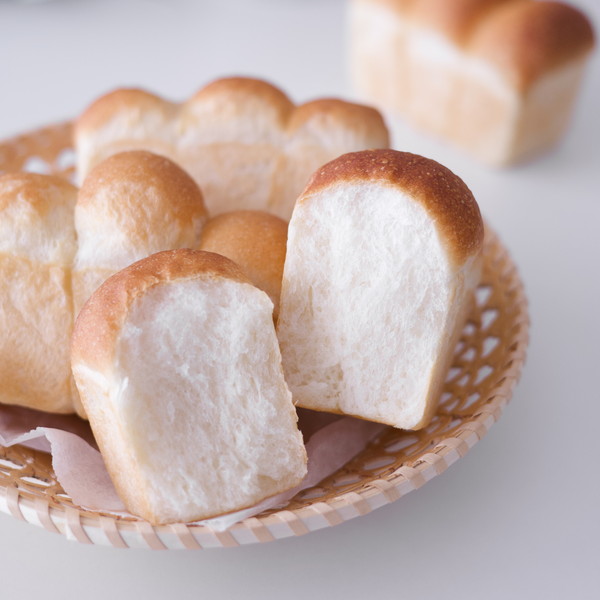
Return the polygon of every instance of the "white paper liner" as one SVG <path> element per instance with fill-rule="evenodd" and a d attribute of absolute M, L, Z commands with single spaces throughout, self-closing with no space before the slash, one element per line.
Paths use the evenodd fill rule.
<path fill-rule="evenodd" d="M 283 507 L 299 492 L 316 485 L 325 478 L 334 473 L 352 458 L 362 451 L 369 441 L 375 438 L 386 426 L 349 417 L 341 417 L 326 425 L 311 436 L 306 444 L 306 449 L 308 457 L 308 470 L 307 474 L 299 486 L 276 496 L 267 499 L 248 509 L 198 522 L 217 531 L 224 531 L 235 523 L 269 509 Z"/>
<path fill-rule="evenodd" d="M 121 514 L 128 514 L 113 485 L 87 422 L 70 415 L 55 415 L 20 407 L 0 405 L 0 444 L 5 447 L 18 444 L 51 453 L 53 467 L 57 480 L 76 505 L 90 509 Z M 383 425 L 352 418 L 300 410 L 299 424 L 305 438 L 308 458 L 308 472 L 301 484 L 293 489 L 265 500 L 250 508 L 207 520 L 197 522 L 216 531 L 224 531 L 235 523 L 260 513 L 265 510 L 284 506 L 299 492 L 315 485 L 335 472 L 360 452 L 384 429 Z"/>

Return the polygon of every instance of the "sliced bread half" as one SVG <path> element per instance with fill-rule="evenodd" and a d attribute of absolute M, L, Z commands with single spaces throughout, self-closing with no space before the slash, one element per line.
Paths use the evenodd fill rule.
<path fill-rule="evenodd" d="M 433 414 L 457 339 L 464 324 L 475 289 L 479 281 L 483 226 L 478 206 L 466 185 L 448 169 L 427 158 L 391 150 L 377 150 L 347 154 L 325 165 L 315 175 L 296 204 L 289 226 L 287 253 L 283 277 L 278 329 L 286 379 L 297 405 L 316 410 L 347 414 L 408 429 L 424 427 Z"/>
<path fill-rule="evenodd" d="M 130 511 L 155 524 L 203 519 L 244 508 L 297 485 L 306 473 L 306 456 L 291 396 L 283 377 L 280 355 L 272 319 L 272 304 L 267 295 L 252 285 L 233 262 L 217 254 L 188 250 L 161 252 L 140 261 L 111 277 L 96 291 L 82 309 L 75 326 L 72 347 L 72 370 L 89 420 L 118 493 Z"/>

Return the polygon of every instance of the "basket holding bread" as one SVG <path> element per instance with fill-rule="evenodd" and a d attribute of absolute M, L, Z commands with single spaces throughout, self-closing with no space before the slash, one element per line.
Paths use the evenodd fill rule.
<path fill-rule="evenodd" d="M 466 185 L 444 166 L 420 156 L 388 149 L 388 134 L 380 114 L 372 109 L 338 100 L 322 100 L 295 107 L 281 91 L 263 82 L 238 78 L 212 83 L 183 105 L 174 105 L 142 91 L 122 90 L 105 96 L 85 111 L 74 127 L 80 189 L 56 177 L 24 173 L 0 176 L 0 225 L 3 229 L 1 307 L 0 402 L 58 413 L 77 413 L 88 419 L 115 487 L 129 510 L 154 524 L 203 519 L 242 509 L 298 485 L 306 474 L 306 454 L 295 407 L 349 416 L 404 429 L 423 428 L 433 416 L 458 336 L 466 320 L 480 276 L 483 226 L 478 206 Z"/>

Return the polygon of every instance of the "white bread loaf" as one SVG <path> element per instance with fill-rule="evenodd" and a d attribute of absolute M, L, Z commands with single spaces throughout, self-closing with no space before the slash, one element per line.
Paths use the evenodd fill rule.
<path fill-rule="evenodd" d="M 287 219 L 291 213 L 294 201 L 313 171 L 325 162 L 343 153 L 366 148 L 389 147 L 388 133 L 380 114 L 372 108 L 332 99 L 318 100 L 296 107 L 282 91 L 263 81 L 247 78 L 227 78 L 214 81 L 182 104 L 175 104 L 142 90 L 120 89 L 101 97 L 88 107 L 76 122 L 74 136 L 80 182 L 94 166 L 112 154 L 125 150 L 143 149 L 162 154 L 182 166 L 201 186 L 210 215 L 240 209 L 267 210 Z"/>
<path fill-rule="evenodd" d="M 102 162 L 86 177 L 80 190 L 75 210 L 75 222 L 78 244 L 73 273 L 73 287 L 76 316 L 81 307 L 97 287 L 111 275 L 142 258 L 163 250 L 197 246 L 207 215 L 201 191 L 192 179 L 178 165 L 163 157 L 146 151 L 133 151 L 115 154 Z"/>
<path fill-rule="evenodd" d="M 274 305 L 273 317 L 277 320 L 287 239 L 287 222 L 271 214 L 261 211 L 245 211 L 241 210 L 222 214 L 209 220 L 203 229 L 199 249 L 220 254 L 234 261 L 255 286 L 267 293 Z"/>
<path fill-rule="evenodd" d="M 554 146 L 565 131 L 581 81 L 587 59 L 594 45 L 594 33 L 589 20 L 575 8 L 558 2 L 530 0 L 351 0 L 350 62 L 355 88 L 370 102 L 405 117 L 413 124 L 451 142 L 485 163 L 501 166 L 526 160 Z"/>
<path fill-rule="evenodd" d="M 72 370 L 95 436 L 117 490 L 129 510 L 154 524 L 202 519 L 247 507 L 298 484 L 306 473 L 306 456 L 291 397 L 283 377 L 280 354 L 272 320 L 272 304 L 265 293 L 252 286 L 234 263 L 219 255 L 193 250 L 177 250 L 155 254 L 114 275 L 95 292 L 80 313 L 75 326 L 72 347 Z"/>
<path fill-rule="evenodd" d="M 70 391 L 69 345 L 73 322 L 73 313 L 70 271 L 76 248 L 76 239 L 73 214 L 78 190 L 60 178 L 29 173 L 5 174 L 0 179 L 0 319 L 0 402 L 24 406 L 50 412 L 65 413 L 74 411 Z"/>
<path fill-rule="evenodd" d="M 347 154 L 320 168 L 297 202 L 290 222 L 277 329 L 287 381 L 297 406 L 328 412 L 347 414 L 409 430 L 425 426 L 434 412 L 452 355 L 479 281 L 483 226 L 478 206 L 466 185 L 448 169 L 429 159 L 391 149 Z"/>
<path fill-rule="evenodd" d="M 75 317 L 90 296 L 108 277 L 138 260 L 160 251 L 187 247 L 194 248 L 198 245 L 202 228 L 207 218 L 202 194 L 195 182 L 177 165 L 164 157 L 145 151 L 121 152 L 108 158 L 91 171 L 80 189 L 75 210 L 75 224 L 78 244 L 72 274 L 74 310 Z M 74 388 L 73 403 L 76 411 L 83 419 L 87 416 Z"/>

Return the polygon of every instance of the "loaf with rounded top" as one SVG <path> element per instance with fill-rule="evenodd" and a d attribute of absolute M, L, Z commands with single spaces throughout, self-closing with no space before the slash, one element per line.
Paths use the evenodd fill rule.
<path fill-rule="evenodd" d="M 70 387 L 69 345 L 73 322 L 73 310 L 70 272 L 76 249 L 76 238 L 73 215 L 77 194 L 76 188 L 60 178 L 32 173 L 17 173 L 0 175 L 0 318 L 0 403 L 14 404 L 51 412 L 66 413 L 73 411 Z"/>
<path fill-rule="evenodd" d="M 583 74 L 586 61 L 595 43 L 591 22 L 576 8 L 559 2 L 530 0 L 352 0 L 351 62 L 355 86 L 369 101 L 406 117 L 410 122 L 451 142 L 484 162 L 494 165 L 506 165 L 528 159 L 554 146 L 561 138 L 566 128 Z"/>
<path fill-rule="evenodd" d="M 196 247 L 207 215 L 200 190 L 193 180 L 178 166 L 163 157 L 140 151 L 119 154 L 111 157 L 92 172 L 80 190 L 61 178 L 30 173 L 14 173 L 0 176 L 0 269 L 3 283 L 0 287 L 0 324 L 3 334 L 0 344 L 0 403 L 16 404 L 50 412 L 64 413 L 76 411 L 86 417 L 70 376 L 69 346 L 74 317 L 92 292 L 110 275 L 141 258 L 161 250 L 182 247 Z"/>
<path fill-rule="evenodd" d="M 79 192 L 75 212 L 75 222 L 78 244 L 72 271 L 72 279 L 75 316 L 94 291 L 111 275 L 138 260 L 160 251 L 179 248 L 194 248 L 198 245 L 202 228 L 208 216 L 200 189 L 187 173 L 167 158 L 145 151 L 129 151 L 112 155 L 94 168 L 86 178 Z M 74 389 L 73 402 L 77 413 L 85 419 L 85 412 Z"/>
<path fill-rule="evenodd" d="M 282 91 L 267 82 L 251 78 L 234 77 L 215 80 L 184 103 L 176 104 L 142 90 L 120 89 L 101 97 L 89 106 L 76 122 L 74 137 L 77 154 L 78 175 L 81 181 L 95 164 L 116 152 L 134 149 L 145 149 L 164 155 L 182 166 L 199 183 L 211 215 L 238 209 L 266 210 L 288 219 L 295 200 L 313 171 L 323 163 L 345 152 L 367 148 L 380 148 L 389 146 L 388 132 L 380 114 L 372 108 L 335 99 L 321 99 L 296 107 Z"/>
<path fill-rule="evenodd" d="M 72 362 L 74 376 L 93 430 L 116 489 L 129 510 L 155 524 L 202 519 L 241 509 L 297 485 L 306 474 L 306 456 L 292 399 L 283 377 L 280 354 L 272 320 L 272 304 L 266 294 L 253 286 L 235 263 L 214 253 L 183 249 L 158 253 L 140 261 L 112 276 L 95 292 L 79 314 L 73 335 Z"/>
<path fill-rule="evenodd" d="M 78 244 L 73 273 L 73 282 L 76 314 L 95 289 L 112 274 L 136 261 L 159 251 L 186 247 L 193 248 L 197 246 L 203 225 L 208 217 L 201 191 L 189 175 L 173 162 L 161 156 L 145 151 L 121 152 L 108 158 L 89 173 L 80 189 L 75 210 L 75 222 Z"/>
<path fill-rule="evenodd" d="M 234 261 L 257 287 L 266 292 L 274 305 L 274 319 L 277 319 L 287 239 L 287 222 L 267 212 L 242 210 L 221 214 L 209 220 L 203 230 L 199 249 L 220 254 Z"/>
<path fill-rule="evenodd" d="M 430 159 L 390 149 L 345 154 L 318 170 L 296 204 L 290 223 L 277 328 L 287 381 L 297 406 L 328 412 L 347 414 L 409 430 L 425 426 L 434 413 L 453 351 L 469 311 L 480 276 L 483 226 L 479 208 L 467 186 L 449 170 Z"/>

